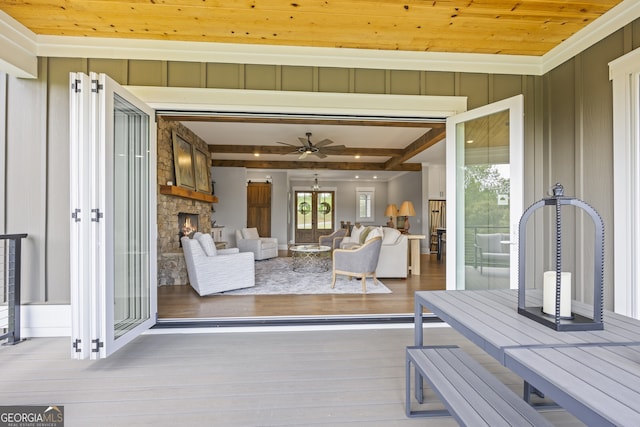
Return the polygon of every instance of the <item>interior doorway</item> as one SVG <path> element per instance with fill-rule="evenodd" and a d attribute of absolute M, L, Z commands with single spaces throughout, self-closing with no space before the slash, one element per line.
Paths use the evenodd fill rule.
<path fill-rule="evenodd" d="M 266 237 L 271 237 L 271 183 L 265 182 L 266 183 L 249 182 L 247 188 L 247 228 L 257 228 L 259 236 Z"/>
<path fill-rule="evenodd" d="M 296 243 L 317 243 L 320 236 L 331 234 L 333 231 L 335 222 L 334 213 L 334 203 L 335 193 L 332 191 L 295 191 L 295 239 Z"/>

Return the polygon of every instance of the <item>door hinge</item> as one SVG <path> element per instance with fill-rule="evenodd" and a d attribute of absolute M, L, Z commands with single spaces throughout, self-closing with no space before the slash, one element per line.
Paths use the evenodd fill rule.
<path fill-rule="evenodd" d="M 100 210 L 96 208 L 91 210 L 92 214 L 91 222 L 99 222 L 100 218 L 103 218 L 104 214 L 99 211 Z M 92 215 L 95 214 L 95 216 Z"/>
<path fill-rule="evenodd" d="M 72 346 L 75 350 L 75 352 L 81 352 L 80 343 L 81 345 L 81 340 L 79 339 L 75 339 L 73 343 L 72 342 Z"/>
<path fill-rule="evenodd" d="M 71 89 L 76 93 L 80 93 L 81 91 L 81 81 L 77 79 L 71 84 Z"/>
<path fill-rule="evenodd" d="M 101 84 L 100 84 L 98 80 L 92 80 L 92 87 L 91 91 L 95 93 L 99 93 L 105 87 Z"/>
<path fill-rule="evenodd" d="M 92 345 L 94 345 L 94 347 L 91 351 L 95 353 L 100 351 L 100 348 L 104 347 L 104 343 L 102 342 L 98 339 L 93 339 L 92 341 Z"/>
<path fill-rule="evenodd" d="M 79 222 L 81 221 L 80 216 L 81 209 L 74 209 L 74 210 L 71 214 L 72 219 L 76 220 L 75 221 L 75 222 Z"/>

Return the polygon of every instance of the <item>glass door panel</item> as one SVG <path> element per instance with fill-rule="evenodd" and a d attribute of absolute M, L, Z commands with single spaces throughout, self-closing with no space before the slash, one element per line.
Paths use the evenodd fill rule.
<path fill-rule="evenodd" d="M 334 191 L 295 191 L 295 213 L 296 217 L 295 228 L 295 239 L 296 243 L 317 243 L 320 236 L 332 234 L 334 226 Z"/>
<path fill-rule="evenodd" d="M 104 187 L 106 236 L 105 255 L 105 272 L 106 278 L 100 299 L 103 312 L 101 332 L 105 342 L 99 357 L 105 357 L 125 345 L 154 324 L 157 310 L 156 253 L 155 148 L 155 112 L 105 75 L 101 74 L 96 77 L 103 89 L 99 93 L 101 109 L 104 113 L 100 119 L 101 135 L 103 139 L 105 172 Z"/>
<path fill-rule="evenodd" d="M 452 117 L 447 122 L 447 155 L 448 169 L 447 186 L 449 209 L 447 215 L 448 253 L 456 255 L 447 259 L 447 289 L 500 289 L 517 288 L 517 228 L 522 209 L 522 154 L 523 150 L 522 97 L 518 96 Z"/>

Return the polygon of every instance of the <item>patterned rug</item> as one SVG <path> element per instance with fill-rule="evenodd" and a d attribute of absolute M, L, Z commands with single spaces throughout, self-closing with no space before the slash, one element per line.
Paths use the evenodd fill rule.
<path fill-rule="evenodd" d="M 224 292 L 225 295 L 272 295 L 295 294 L 362 294 L 362 285 L 360 280 L 354 279 L 350 280 L 345 276 L 337 276 L 335 288 L 331 289 L 332 274 L 331 270 L 323 273 L 299 273 L 292 270 L 290 257 L 278 257 L 255 262 L 256 276 L 256 283 L 254 287 Z M 366 279 L 367 294 L 382 293 L 392 293 L 379 279 L 376 286 L 371 277 Z"/>

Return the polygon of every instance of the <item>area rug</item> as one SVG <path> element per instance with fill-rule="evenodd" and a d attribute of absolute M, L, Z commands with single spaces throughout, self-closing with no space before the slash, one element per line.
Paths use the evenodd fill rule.
<path fill-rule="evenodd" d="M 302 273 L 292 271 L 291 257 L 279 257 L 255 262 L 256 282 L 254 287 L 220 293 L 226 295 L 273 295 L 296 294 L 363 294 L 361 280 L 354 279 L 350 280 L 345 276 L 337 276 L 335 288 L 331 289 L 332 274 L 331 270 L 323 273 Z M 392 293 L 379 279 L 375 285 L 372 278 L 367 278 L 366 282 L 367 294 Z"/>

